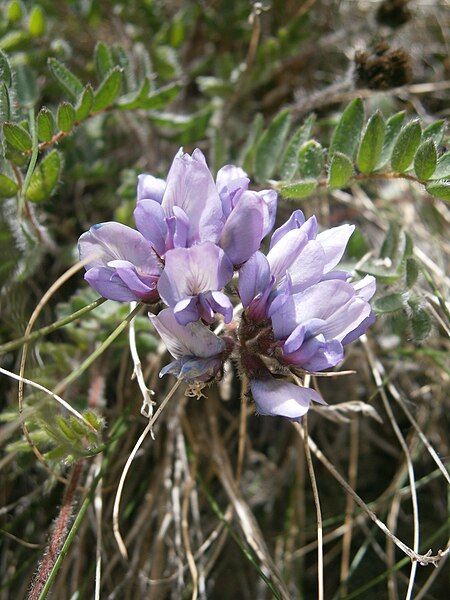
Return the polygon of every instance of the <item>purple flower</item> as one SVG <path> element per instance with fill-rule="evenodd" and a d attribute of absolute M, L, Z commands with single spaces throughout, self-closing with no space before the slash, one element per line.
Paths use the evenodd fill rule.
<path fill-rule="evenodd" d="M 140 175 L 138 183 L 138 202 L 134 215 L 138 229 L 150 242 L 159 256 L 163 256 L 169 249 L 188 247 L 206 241 L 217 243 L 226 253 L 234 265 L 240 265 L 259 249 L 262 239 L 272 228 L 276 213 L 277 195 L 272 189 L 259 192 L 248 191 L 249 179 L 241 168 L 231 165 L 227 165 L 219 170 L 215 184 L 201 150 L 194 150 L 193 155 L 183 154 L 181 148 L 174 160 L 167 179 L 167 183 L 150 175 Z"/>
<path fill-rule="evenodd" d="M 308 412 L 311 400 L 324 405 L 325 403 L 321 396 L 313 389 L 299 386 L 285 380 L 275 378 L 269 375 L 259 379 L 250 380 L 250 385 L 253 397 L 259 414 L 271 416 L 280 416 L 295 420 L 303 416 Z"/>
<path fill-rule="evenodd" d="M 158 283 L 158 291 L 164 302 L 174 310 L 175 317 L 180 324 L 185 325 L 201 318 L 207 323 L 213 323 L 215 313 L 223 314 L 226 324 L 232 320 L 233 307 L 228 296 L 221 291 L 231 279 L 233 274 L 233 266 L 222 249 L 209 241 L 189 248 L 178 248 L 168 251 L 165 257 L 165 266 Z"/>
<path fill-rule="evenodd" d="M 226 348 L 225 342 L 216 335 L 207 327 L 199 322 L 180 325 L 176 319 L 171 309 L 164 309 L 157 316 L 149 313 L 149 318 L 165 344 L 170 354 L 176 359 L 161 369 L 160 378 L 169 372 L 188 383 L 208 381 L 213 378 L 221 371 L 223 364 L 223 354 Z"/>
<path fill-rule="evenodd" d="M 344 354 L 344 345 L 362 334 L 370 324 L 372 312 L 368 301 L 376 289 L 374 277 L 368 276 L 356 286 L 339 279 L 332 279 L 319 282 L 300 292 L 288 296 L 272 314 L 271 318 L 275 339 L 282 341 L 283 360 L 286 364 L 295 365 L 312 372 L 319 371 L 335 366 L 342 361 Z"/>
<path fill-rule="evenodd" d="M 124 302 L 137 301 L 152 303 L 157 301 L 159 297 L 156 286 L 161 271 L 161 267 L 148 241 L 138 232 L 124 225 L 112 221 L 94 226 L 80 237 L 78 245 L 81 260 L 90 259 L 86 267 L 85 278 L 92 287 L 105 298 Z"/>

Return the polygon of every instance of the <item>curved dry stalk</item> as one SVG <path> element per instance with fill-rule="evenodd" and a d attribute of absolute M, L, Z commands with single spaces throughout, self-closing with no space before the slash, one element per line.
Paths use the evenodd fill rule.
<path fill-rule="evenodd" d="M 154 401 L 150 397 L 154 395 L 154 391 L 149 389 L 146 384 L 142 369 L 141 361 L 138 352 L 136 344 L 135 317 L 130 321 L 129 328 L 129 346 L 134 366 L 133 375 L 136 379 L 143 398 L 143 401 L 141 409 L 141 414 L 147 418 L 152 418 Z M 130 302 L 130 313 L 136 310 L 137 302 Z M 152 438 L 154 439 L 153 432 L 151 431 Z"/>
<path fill-rule="evenodd" d="M 308 442 L 309 438 L 308 434 L 307 419 L 307 414 L 303 418 L 303 425 L 299 425 L 303 428 L 303 438 L 306 461 L 310 478 L 316 512 L 317 524 L 317 540 L 318 544 L 317 549 L 317 555 L 318 563 L 317 567 L 318 571 L 318 600 L 324 600 L 324 586 L 323 567 L 324 563 L 323 552 L 323 527 L 321 510 L 319 494 L 312 461 L 310 449 Z"/>
<path fill-rule="evenodd" d="M 412 561 L 416 561 L 423 566 L 431 564 L 436 566 L 443 557 L 449 553 L 450 547 L 448 547 L 444 550 L 439 550 L 435 556 L 430 549 L 426 554 L 419 554 L 409 547 L 390 531 L 388 527 L 383 523 L 371 509 L 353 489 L 318 447 L 313 440 L 309 436 L 308 441 L 311 450 L 318 459 L 345 490 L 387 537 L 391 539 Z M 301 427 L 298 423 L 292 423 L 303 440 L 303 431 Z"/>
<path fill-rule="evenodd" d="M 62 398 L 47 388 L 38 383 L 28 379 L 20 376 L 12 372 L 2 368 L 0 368 L 0 372 L 9 377 L 15 380 L 29 385 L 49 395 L 68 411 L 73 414 L 76 418 L 80 420 L 93 432 L 97 433 L 97 431 L 87 419 L 80 413 Z"/>
<path fill-rule="evenodd" d="M 246 440 L 247 420 L 247 397 L 249 386 L 247 377 L 244 374 L 241 385 L 241 402 L 239 422 L 238 456 L 237 458 L 236 475 L 236 480 L 239 484 L 242 474 L 244 461 Z"/>
<path fill-rule="evenodd" d="M 25 338 L 29 336 L 36 321 L 42 310 L 48 301 L 57 290 L 76 273 L 80 270 L 90 261 L 92 257 L 87 258 L 74 264 L 54 282 L 42 297 L 31 315 L 24 334 Z M 32 440 L 23 415 L 24 385 L 24 381 L 19 380 L 18 396 L 19 418 L 26 439 L 36 457 L 46 470 L 60 481 L 67 485 L 68 481 L 53 471 L 42 454 Z M 28 352 L 29 343 L 25 340 L 22 351 L 19 374 L 23 380 Z"/>
<path fill-rule="evenodd" d="M 163 400 L 141 434 L 128 458 L 121 475 L 114 502 L 113 511 L 113 532 L 121 554 L 124 559 L 128 559 L 128 555 L 126 547 L 120 532 L 119 521 L 120 502 L 126 478 L 132 462 L 143 442 L 166 405 L 181 384 L 181 380 L 177 380 Z"/>

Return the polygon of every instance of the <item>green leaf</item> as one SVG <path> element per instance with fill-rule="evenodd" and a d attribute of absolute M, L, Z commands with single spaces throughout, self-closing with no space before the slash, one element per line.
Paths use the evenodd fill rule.
<path fill-rule="evenodd" d="M 297 172 L 298 162 L 298 156 L 301 146 L 310 138 L 313 125 L 314 125 L 316 118 L 314 114 L 311 114 L 305 121 L 293 134 L 288 144 L 281 160 L 280 173 L 282 179 L 286 181 L 291 181 Z"/>
<path fill-rule="evenodd" d="M 36 4 L 32 9 L 29 16 L 28 29 L 32 37 L 41 37 L 45 32 L 45 19 L 43 11 L 41 7 Z"/>
<path fill-rule="evenodd" d="M 52 138 L 54 134 L 55 130 L 55 123 L 53 115 L 51 111 L 47 107 L 42 107 L 37 117 L 37 133 L 39 141 L 44 142 L 49 142 Z"/>
<path fill-rule="evenodd" d="M 358 145 L 360 134 L 364 120 L 364 106 L 361 98 L 356 98 L 348 104 L 343 113 L 337 126 L 332 135 L 329 152 L 331 157 L 334 153 L 338 152 L 352 158 Z"/>
<path fill-rule="evenodd" d="M 387 164 L 391 158 L 391 157 L 394 146 L 403 124 L 405 116 L 405 111 L 401 111 L 389 118 L 386 122 L 385 134 L 382 151 L 376 168 L 379 169 Z"/>
<path fill-rule="evenodd" d="M 290 111 L 286 109 L 277 114 L 267 129 L 262 135 L 257 145 L 255 152 L 255 177 L 258 183 L 264 183 L 273 176 L 289 130 L 291 121 Z"/>
<path fill-rule="evenodd" d="M 298 156 L 298 170 L 299 176 L 303 179 L 314 179 L 318 178 L 323 168 L 324 160 L 323 149 L 321 145 L 314 140 L 310 140 L 301 146 Z"/>
<path fill-rule="evenodd" d="M 17 100 L 20 105 L 26 108 L 31 108 L 37 102 L 38 96 L 37 78 L 34 72 L 27 64 L 17 65 L 15 72 L 15 87 L 17 95 Z"/>
<path fill-rule="evenodd" d="M 437 153 L 434 140 L 431 138 L 423 142 L 419 147 L 414 158 L 414 170 L 419 180 L 426 181 L 431 178 L 431 177 L 435 171 L 437 163 Z"/>
<path fill-rule="evenodd" d="M 0 84 L 0 123 L 3 123 L 11 118 L 11 105 L 9 92 L 8 88 L 3 80 Z"/>
<path fill-rule="evenodd" d="M 450 201 L 450 181 L 446 180 L 438 180 L 426 186 L 428 193 L 435 197 L 443 200 Z"/>
<path fill-rule="evenodd" d="M 291 199 L 298 199 L 303 198 L 308 196 L 316 189 L 318 185 L 318 181 L 314 179 L 308 179 L 301 181 L 302 180 L 286 185 L 282 186 L 280 191 L 283 197 Z"/>
<path fill-rule="evenodd" d="M 92 112 L 98 112 L 113 104 L 120 92 L 121 86 L 121 68 L 116 66 L 108 75 L 100 85 L 94 94 L 94 99 L 92 108 Z"/>
<path fill-rule="evenodd" d="M 345 155 L 339 152 L 335 152 L 332 157 L 328 177 L 328 186 L 332 189 L 344 187 L 352 176 L 353 168 L 352 161 Z"/>
<path fill-rule="evenodd" d="M 112 69 L 114 65 L 111 53 L 109 48 L 103 42 L 99 41 L 95 46 L 94 55 L 95 64 L 97 73 L 100 80 L 103 80 Z"/>
<path fill-rule="evenodd" d="M 87 84 L 78 100 L 78 101 L 75 107 L 75 113 L 76 121 L 82 121 L 86 119 L 89 115 L 91 111 L 93 105 L 94 97 L 94 93 L 91 85 Z"/>
<path fill-rule="evenodd" d="M 450 178 L 450 150 L 439 157 L 436 168 L 433 174 L 432 179 L 445 179 Z"/>
<path fill-rule="evenodd" d="M 432 123 L 425 128 L 422 133 L 422 141 L 429 140 L 427 139 L 432 139 L 437 147 L 441 144 L 445 131 L 445 127 L 446 125 L 445 120 L 439 120 Z"/>
<path fill-rule="evenodd" d="M 11 69 L 7 55 L 2 51 L 0 49 L 0 81 L 3 81 L 7 87 L 10 87 L 12 82 L 12 74 Z"/>
<path fill-rule="evenodd" d="M 421 140 L 421 128 L 418 119 L 410 122 L 402 128 L 395 143 L 392 154 L 391 161 L 392 169 L 397 172 L 402 173 L 406 171 L 410 166 Z"/>
<path fill-rule="evenodd" d="M 4 174 L 0 174 L 0 198 L 3 199 L 13 197 L 17 192 L 19 188 L 16 182 L 11 179 Z"/>
<path fill-rule="evenodd" d="M 416 341 L 421 341 L 427 337 L 431 330 L 431 320 L 427 312 L 421 307 L 416 305 L 411 305 L 412 313 L 410 319 L 412 334 Z"/>
<path fill-rule="evenodd" d="M 256 147 L 256 142 L 261 134 L 263 129 L 264 122 L 262 114 L 257 113 L 251 125 L 245 142 L 239 155 L 239 163 L 247 172 L 253 173 L 254 169 L 254 158 Z"/>
<path fill-rule="evenodd" d="M 392 293 L 376 300 L 373 305 L 374 311 L 379 314 L 389 313 L 398 311 L 404 308 L 405 300 L 404 294 L 398 293 Z"/>
<path fill-rule="evenodd" d="M 3 133 L 6 140 L 12 147 L 22 152 L 26 152 L 32 149 L 32 140 L 30 134 L 22 127 L 13 123 L 7 122 L 3 124 Z"/>
<path fill-rule="evenodd" d="M 358 153 L 357 158 L 357 168 L 363 173 L 372 173 L 376 167 L 381 155 L 385 135 L 386 125 L 381 112 L 377 111 L 369 120 L 364 131 Z"/>
<path fill-rule="evenodd" d="M 75 100 L 78 98 L 83 91 L 83 86 L 81 82 L 71 71 L 55 58 L 49 58 L 48 63 L 51 73 L 65 91 Z"/>
<path fill-rule="evenodd" d="M 361 275 L 365 275 L 368 274 L 374 276 L 381 283 L 385 284 L 390 285 L 396 282 L 401 278 L 401 274 L 398 270 L 389 268 L 385 266 L 375 263 L 372 261 L 368 261 L 361 266 L 356 269 L 357 273 Z"/>
<path fill-rule="evenodd" d="M 148 78 L 146 78 L 138 92 L 134 92 L 121 97 L 117 103 L 118 108 L 127 110 L 139 108 L 150 110 L 157 110 L 163 108 L 178 96 L 181 89 L 181 85 L 176 83 L 169 84 L 155 91 L 150 93 L 150 82 Z"/>
<path fill-rule="evenodd" d="M 23 14 L 21 2 L 18 0 L 11 0 L 8 5 L 6 10 L 6 14 L 7 18 L 10 23 L 16 23 L 21 20 Z"/>
<path fill-rule="evenodd" d="M 60 156 L 57 150 L 53 150 L 46 155 L 36 168 L 32 176 L 28 187 L 25 192 L 26 198 L 32 202 L 42 202 L 48 199 L 56 188 L 60 174 L 62 164 Z"/>
<path fill-rule="evenodd" d="M 380 251 L 380 258 L 388 258 L 394 261 L 398 254 L 398 250 L 400 242 L 400 228 L 395 222 L 392 221 L 389 223 L 389 227 L 383 242 Z"/>
<path fill-rule="evenodd" d="M 408 258 L 406 262 L 406 284 L 408 288 L 411 288 L 416 282 L 419 274 L 419 270 L 417 262 L 414 258 Z"/>
<path fill-rule="evenodd" d="M 57 122 L 59 129 L 65 133 L 69 133 L 73 128 L 76 116 L 74 107 L 68 102 L 64 102 L 59 105 L 57 113 Z"/>
<path fill-rule="evenodd" d="M 0 40 L 0 49 L 6 51 L 13 51 L 18 50 L 25 46 L 29 41 L 30 37 L 29 34 L 21 30 L 7 32 Z"/>

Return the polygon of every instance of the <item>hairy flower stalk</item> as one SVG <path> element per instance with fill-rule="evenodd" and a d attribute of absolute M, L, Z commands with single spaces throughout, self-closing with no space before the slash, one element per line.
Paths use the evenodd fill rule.
<path fill-rule="evenodd" d="M 265 241 L 275 224 L 277 196 L 273 190 L 250 191 L 248 175 L 241 168 L 231 165 L 222 166 L 214 180 L 201 151 L 197 149 L 190 156 L 179 149 L 165 181 L 144 173 L 138 177 L 136 208 L 134 214 L 137 230 L 118 223 L 106 223 L 94 226 L 79 239 L 80 258 L 88 261 L 85 278 L 103 297 L 124 302 L 137 301 L 151 305 L 150 321 L 163 340 L 174 360 L 161 370 L 160 376 L 170 373 L 189 384 L 191 392 L 198 393 L 204 385 L 221 378 L 225 361 L 232 357 L 242 374 L 248 378 L 257 410 L 260 414 L 298 419 L 307 413 L 311 401 L 325 403 L 317 391 L 294 384 L 292 374 L 321 372 L 343 361 L 345 346 L 360 337 L 375 320 L 369 302 L 375 291 L 375 279 L 370 276 L 352 282 L 350 273 L 337 268 L 355 226 L 344 225 L 320 232 L 315 216 L 306 219 L 299 209 Z M 241 316 L 233 318 L 233 301 L 237 293 L 244 307 Z M 224 333 L 219 336 L 211 329 L 218 320 L 224 320 Z"/>

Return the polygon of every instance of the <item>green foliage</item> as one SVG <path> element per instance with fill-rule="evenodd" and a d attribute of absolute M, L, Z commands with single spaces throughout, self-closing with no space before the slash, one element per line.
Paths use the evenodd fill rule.
<path fill-rule="evenodd" d="M 281 187 L 281 193 L 285 198 L 298 199 L 303 198 L 308 196 L 316 189 L 317 185 L 317 181 L 314 179 L 309 179 L 301 181 L 301 180 L 291 184 L 285 185 Z"/>
<path fill-rule="evenodd" d="M 355 98 L 345 109 L 334 131 L 331 139 L 329 152 L 332 157 L 337 151 L 352 159 L 357 147 L 364 119 L 364 106 L 361 98 Z"/>
<path fill-rule="evenodd" d="M 60 130 L 65 133 L 69 133 L 72 129 L 75 123 L 76 115 L 74 107 L 68 102 L 64 102 L 59 105 L 57 113 L 57 124 Z"/>
<path fill-rule="evenodd" d="M 32 202 L 39 203 L 49 199 L 52 194 L 55 190 L 58 182 L 62 166 L 61 156 L 57 150 L 51 150 L 41 161 L 37 166 L 32 176 L 28 187 L 26 190 L 26 198 Z"/>
<path fill-rule="evenodd" d="M 414 120 L 403 127 L 399 134 L 392 151 L 391 164 L 394 171 L 402 173 L 409 169 L 421 140 L 421 128 L 418 120 Z"/>
<path fill-rule="evenodd" d="M 281 161 L 280 172 L 281 178 L 286 181 L 291 181 L 298 170 L 300 159 L 299 154 L 300 150 L 310 137 L 315 120 L 315 115 L 310 115 L 301 126 L 298 127 L 287 144 Z M 323 156 L 322 158 L 322 165 L 323 163 Z"/>
<path fill-rule="evenodd" d="M 119 95 L 121 87 L 121 67 L 117 67 L 111 70 L 94 93 L 94 98 L 92 106 L 92 112 L 99 112 L 112 105 Z"/>
<path fill-rule="evenodd" d="M 55 58 L 50 58 L 48 62 L 49 69 L 53 76 L 60 85 L 69 95 L 75 101 L 83 91 L 83 86 L 80 80 L 63 64 Z"/>
<path fill-rule="evenodd" d="M 3 124 L 3 134 L 6 140 L 11 147 L 21 152 L 25 152 L 31 150 L 32 146 L 32 140 L 30 134 L 22 127 L 14 123 L 8 122 Z"/>
<path fill-rule="evenodd" d="M 386 124 L 381 113 L 378 110 L 369 120 L 364 131 L 358 152 L 356 164 L 359 170 L 363 173 L 370 173 L 374 171 L 380 159 L 382 151 L 385 136 Z"/>
<path fill-rule="evenodd" d="M 255 177 L 258 182 L 262 183 L 271 178 L 274 173 L 283 149 L 284 144 L 288 134 L 291 120 L 289 111 L 283 110 L 272 120 L 269 126 L 264 132 L 260 138 L 255 149 Z"/>
<path fill-rule="evenodd" d="M 432 138 L 428 138 L 418 148 L 414 158 L 414 170 L 419 180 L 426 181 L 432 177 L 437 165 L 437 154 L 434 140 Z"/>
<path fill-rule="evenodd" d="M 345 187 L 351 177 L 353 169 L 352 161 L 346 155 L 336 151 L 332 157 L 329 169 L 328 178 L 328 186 L 332 189 Z"/>
<path fill-rule="evenodd" d="M 390 117 L 386 122 L 386 126 L 384 139 L 381 154 L 377 166 L 377 170 L 383 167 L 390 161 L 393 150 L 404 121 L 406 115 L 405 111 L 401 111 Z"/>
<path fill-rule="evenodd" d="M 17 183 L 5 175 L 0 173 L 0 199 L 10 198 L 16 194 L 19 189 Z"/>
<path fill-rule="evenodd" d="M 42 107 L 38 114 L 37 119 L 37 132 L 39 141 L 44 142 L 49 142 L 52 138 L 54 134 L 56 125 L 52 112 L 46 107 Z"/>
<path fill-rule="evenodd" d="M 302 145 L 298 153 L 298 166 L 297 168 L 299 176 L 303 179 L 317 179 L 322 172 L 324 163 L 324 155 L 322 146 L 314 140 L 310 140 Z"/>
<path fill-rule="evenodd" d="M 45 31 L 45 18 L 43 10 L 40 5 L 35 5 L 32 9 L 29 15 L 28 29 L 32 37 L 40 37 L 44 35 Z"/>
<path fill-rule="evenodd" d="M 435 197 L 443 200 L 450 201 L 450 181 L 446 180 L 439 180 L 434 182 L 427 185 L 426 189 L 431 195 Z"/>

